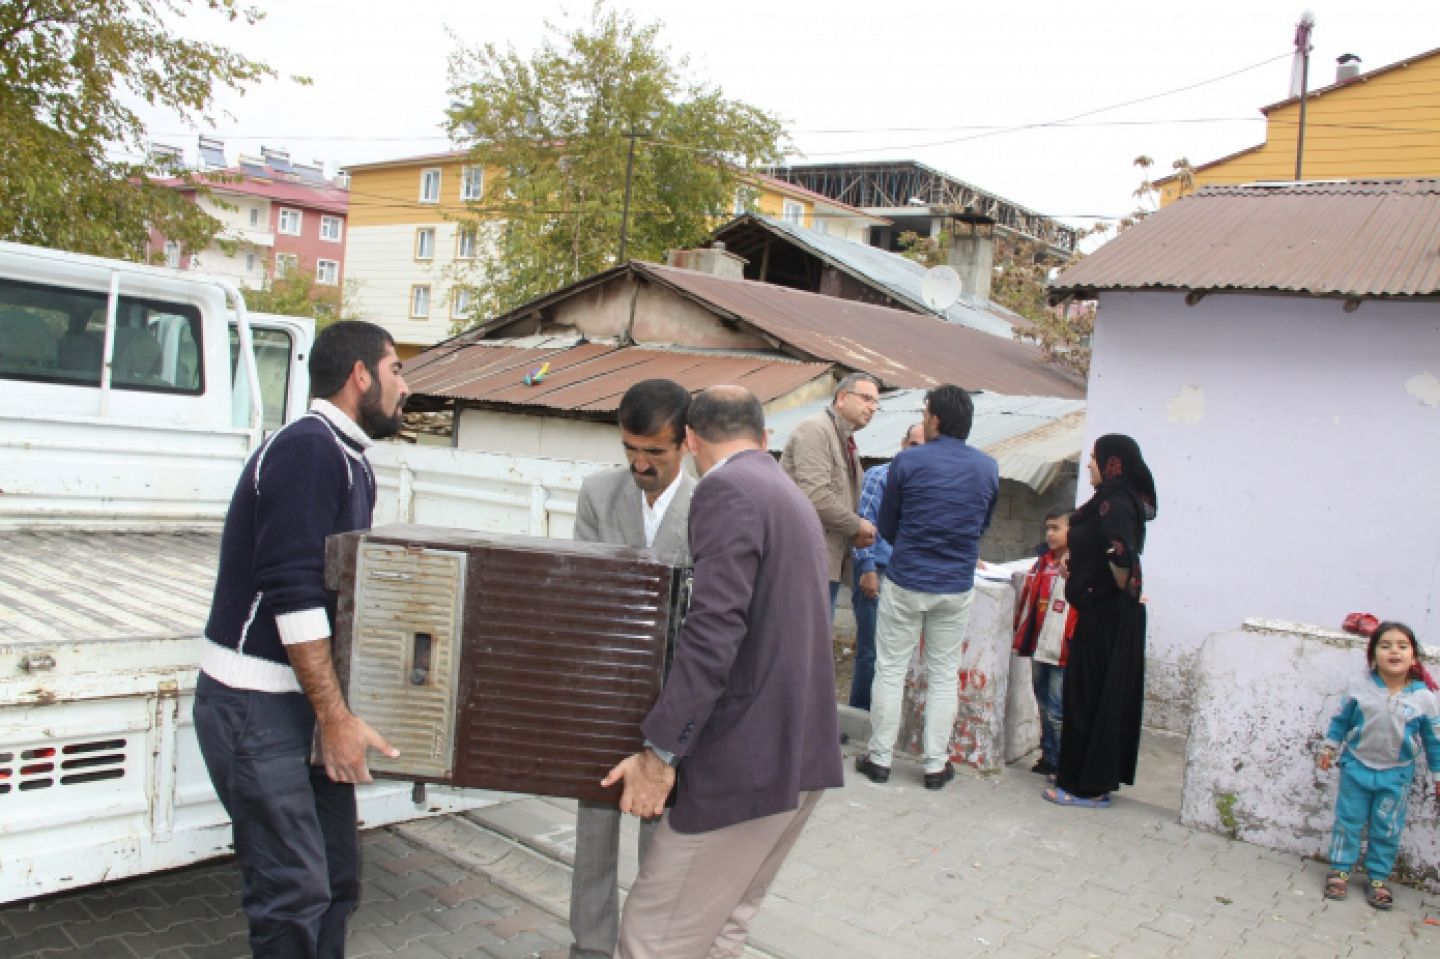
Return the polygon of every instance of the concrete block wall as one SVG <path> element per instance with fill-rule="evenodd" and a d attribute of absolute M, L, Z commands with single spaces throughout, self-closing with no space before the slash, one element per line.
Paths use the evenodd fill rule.
<path fill-rule="evenodd" d="M 1015 591 L 1009 582 L 978 581 L 960 665 L 957 713 L 950 746 L 950 760 L 986 772 L 998 772 L 1003 764 L 1038 747 L 1038 725 L 1027 669 L 1020 671 L 1024 683 L 1015 689 L 1010 681 L 1015 672 L 1011 647 Z M 922 754 L 923 719 L 927 693 L 922 652 L 918 650 L 908 670 L 898 749 L 918 755 Z"/>
<path fill-rule="evenodd" d="M 1351 678 L 1365 670 L 1365 639 L 1305 625 L 1264 620 L 1247 620 L 1242 629 L 1211 634 L 1202 645 L 1193 670 L 1195 685 L 1181 811 L 1182 823 L 1275 849 L 1323 859 L 1328 852 L 1339 771 L 1321 772 L 1315 767 L 1315 752 Z M 1396 876 L 1416 881 L 1432 890 L 1440 890 L 1440 817 L 1422 754 L 1410 793 Z M 1435 663 L 1435 649 L 1425 655 Z"/>
<path fill-rule="evenodd" d="M 1063 472 L 1044 494 L 1039 494 L 1019 481 L 1001 479 L 999 498 L 991 524 L 980 544 L 980 556 L 988 561 L 1001 562 L 1034 556 L 1038 546 L 1044 542 L 1044 517 L 1050 509 L 1072 510 L 1076 503 L 1077 466 L 1067 463 Z"/>

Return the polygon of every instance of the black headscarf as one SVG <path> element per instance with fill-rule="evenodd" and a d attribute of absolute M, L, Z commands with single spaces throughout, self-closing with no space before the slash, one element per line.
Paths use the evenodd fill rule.
<path fill-rule="evenodd" d="M 1101 476 L 1101 482 L 1090 499 L 1076 510 L 1074 521 L 1083 521 L 1092 517 L 1106 499 L 1117 494 L 1132 496 L 1138 501 L 1140 515 L 1146 523 L 1157 515 L 1158 504 L 1153 477 L 1141 454 L 1138 444 L 1129 436 L 1122 434 L 1106 434 L 1097 439 L 1094 448 L 1094 457 Z M 1139 530 L 1140 541 L 1132 545 L 1137 549 L 1143 549 L 1144 529 L 1142 524 Z"/>
<path fill-rule="evenodd" d="M 1159 512 L 1153 477 L 1141 454 L 1138 444 L 1126 434 L 1106 434 L 1096 440 L 1094 454 L 1102 478 L 1101 487 L 1116 485 L 1128 489 L 1139 497 L 1145 508 L 1144 515 L 1147 522 Z"/>

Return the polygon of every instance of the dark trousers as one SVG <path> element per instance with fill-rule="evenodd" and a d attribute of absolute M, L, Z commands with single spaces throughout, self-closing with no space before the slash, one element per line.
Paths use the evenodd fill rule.
<path fill-rule="evenodd" d="M 853 677 L 848 704 L 852 707 L 869 711 L 873 683 L 876 651 L 875 644 L 879 598 L 867 598 L 859 587 L 861 573 L 856 569 L 852 594 L 852 608 L 856 625 L 856 644 Z M 875 570 L 883 582 L 885 566 L 877 566 Z"/>
<path fill-rule="evenodd" d="M 197 683 L 194 717 L 199 745 L 213 785 L 233 824 L 235 854 L 241 869 L 243 905 L 249 924 L 253 956 L 280 959 L 344 956 L 346 924 L 359 899 L 359 844 L 354 786 L 331 782 L 323 770 L 309 764 L 316 717 L 304 694 L 281 694 L 232 689 L 202 673 Z"/>

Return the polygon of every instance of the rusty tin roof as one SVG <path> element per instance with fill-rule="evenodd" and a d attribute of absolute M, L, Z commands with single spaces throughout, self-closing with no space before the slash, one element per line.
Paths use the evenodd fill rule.
<path fill-rule="evenodd" d="M 602 413 L 616 411 L 622 394 L 638 380 L 668 377 L 694 392 L 719 383 L 747 386 L 764 404 L 785 395 L 829 372 L 829 362 L 802 362 L 779 357 L 727 352 L 710 352 L 627 347 L 612 343 L 570 342 L 522 346 L 494 340 L 470 342 L 453 340 L 437 345 L 407 363 L 406 380 L 413 393 L 468 402 Z M 526 386 L 524 377 L 547 362 L 551 365 L 539 383 Z"/>
<path fill-rule="evenodd" d="M 1381 297 L 1440 295 L 1440 179 L 1298 183 L 1207 187 L 1158 211 L 1061 273 L 1051 285 L 1052 293 L 1088 296 L 1100 291 L 1150 290 L 1286 292 L 1322 296 Z"/>
<path fill-rule="evenodd" d="M 925 315 L 747 280 L 734 280 L 688 270 L 634 262 L 633 269 L 724 316 L 754 327 L 779 341 L 789 351 L 873 374 L 889 388 L 924 388 L 949 383 L 1010 394 L 1076 398 L 1084 395 L 1084 384 L 1042 362 L 1038 348 L 968 329 Z"/>

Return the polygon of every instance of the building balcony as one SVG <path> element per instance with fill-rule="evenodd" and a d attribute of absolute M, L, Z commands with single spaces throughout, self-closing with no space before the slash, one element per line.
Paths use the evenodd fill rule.
<path fill-rule="evenodd" d="M 275 232 L 246 227 L 228 226 L 221 230 L 221 238 L 228 241 L 269 248 L 275 245 Z"/>

